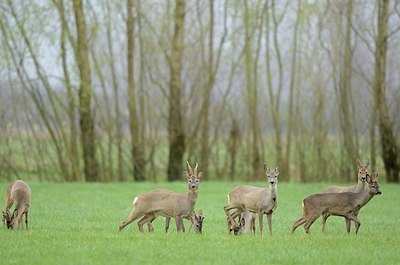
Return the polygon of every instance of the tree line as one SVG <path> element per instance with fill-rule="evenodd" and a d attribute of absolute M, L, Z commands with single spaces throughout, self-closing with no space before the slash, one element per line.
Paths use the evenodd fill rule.
<path fill-rule="evenodd" d="M 399 36 L 400 4 L 395 0 L 287 1 L 265 0 L 244 1 L 182 0 L 169 1 L 53 0 L 38 1 L 6 0 L 0 4 L 1 71 L 0 90 L 0 178 L 9 179 L 24 177 L 46 181 L 172 181 L 182 179 L 184 162 L 198 163 L 208 180 L 258 180 L 263 178 L 264 162 L 280 166 L 282 181 L 354 181 L 357 172 L 356 159 L 370 160 L 372 170 L 384 171 L 387 182 L 400 182 L 399 134 L 400 108 Z"/>

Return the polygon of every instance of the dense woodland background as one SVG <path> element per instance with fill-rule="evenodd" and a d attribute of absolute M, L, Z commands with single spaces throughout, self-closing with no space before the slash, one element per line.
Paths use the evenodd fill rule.
<path fill-rule="evenodd" d="M 182 179 L 186 159 L 193 165 L 197 161 L 207 180 L 263 180 L 263 164 L 281 168 L 280 181 L 355 181 L 357 157 L 364 163 L 369 160 L 371 170 L 378 170 L 387 182 L 399 182 L 400 160 L 400 2 L 396 0 L 339 0 L 335 1 L 291 0 L 210 1 L 190 0 L 161 1 L 123 0 L 72 0 L 5 0 L 0 2 L 0 179 L 7 180 L 18 178 L 45 181 L 169 181 Z"/>

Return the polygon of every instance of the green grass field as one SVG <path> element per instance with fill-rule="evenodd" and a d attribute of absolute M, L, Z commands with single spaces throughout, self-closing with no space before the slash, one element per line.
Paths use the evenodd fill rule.
<path fill-rule="evenodd" d="M 136 221 L 118 233 L 118 225 L 130 214 L 133 199 L 137 194 L 161 187 L 180 192 L 186 192 L 186 184 L 182 182 L 174 183 L 72 184 L 30 183 L 33 198 L 30 210 L 30 231 L 1 228 L 0 243 L 1 264 L 171 264 L 359 264 L 400 264 L 400 212 L 398 204 L 400 200 L 399 185 L 381 184 L 382 196 L 376 196 L 361 210 L 359 217 L 362 223 L 358 236 L 354 236 L 354 227 L 352 223 L 352 233 L 349 237 L 345 231 L 344 218 L 332 217 L 327 221 L 327 234 L 321 234 L 321 218 L 311 228 L 311 235 L 306 235 L 301 227 L 290 237 L 291 224 L 301 216 L 301 201 L 306 196 L 321 190 L 329 184 L 307 184 L 279 183 L 279 205 L 273 216 L 273 234 L 237 236 L 228 236 L 223 206 L 227 203 L 226 193 L 239 183 L 208 182 L 200 184 L 199 197 L 195 210 L 202 208 L 205 217 L 202 235 L 190 234 L 177 234 L 175 225 L 172 221 L 169 233 L 165 234 L 163 230 L 165 219 L 160 217 L 154 221 L 155 232 L 151 234 L 138 232 Z M 0 183 L 0 201 L 4 203 L 7 183 Z M 185 219 L 185 226 L 187 230 L 190 224 Z M 264 231 L 268 230 L 265 217 Z M 265 183 L 254 183 L 259 186 Z"/>

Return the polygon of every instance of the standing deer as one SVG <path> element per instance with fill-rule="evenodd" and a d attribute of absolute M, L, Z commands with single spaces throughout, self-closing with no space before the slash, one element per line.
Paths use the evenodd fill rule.
<path fill-rule="evenodd" d="M 177 231 L 180 232 L 184 232 L 183 218 L 189 218 L 193 211 L 198 195 L 198 190 L 200 178 L 202 177 L 203 172 L 197 172 L 198 166 L 197 162 L 194 171 L 187 161 L 188 171 L 185 172 L 188 182 L 188 191 L 182 194 L 178 194 L 172 191 L 164 189 L 159 189 L 139 195 L 134 199 L 133 203 L 134 207 L 131 213 L 127 219 L 120 224 L 119 228 L 119 232 L 132 222 L 142 217 L 142 219 L 138 221 L 139 230 L 143 233 L 143 225 L 147 223 L 149 230 L 153 230 L 151 223 L 154 219 L 160 215 L 169 218 L 174 218 L 176 223 Z"/>
<path fill-rule="evenodd" d="M 3 225 L 7 224 L 7 228 L 13 229 L 17 223 L 19 227 L 23 228 L 22 217 L 25 213 L 25 219 L 26 229 L 28 229 L 28 215 L 29 207 L 31 200 L 31 191 L 27 183 L 21 180 L 16 180 L 11 182 L 7 190 L 5 210 L 2 212 L 3 216 Z M 12 214 L 10 213 L 10 209 L 15 202 L 15 208 Z"/>
<path fill-rule="evenodd" d="M 356 186 L 345 187 L 339 186 L 333 186 L 329 187 L 322 192 L 326 193 L 331 193 L 352 192 L 360 192 L 367 188 L 366 181 L 368 177 L 368 173 L 369 159 L 365 165 L 362 165 L 361 161 L 358 158 L 357 162 L 357 166 L 359 171 L 358 174 L 358 181 Z M 327 213 L 323 213 L 322 216 L 322 231 L 324 234 L 326 227 L 326 221 L 327 219 L 330 215 Z M 346 222 L 346 228 L 348 233 L 350 233 L 350 220 L 345 218 Z"/>
<path fill-rule="evenodd" d="M 223 208 L 228 218 L 228 229 L 235 229 L 237 225 L 234 219 L 242 213 L 246 211 L 258 213 L 260 232 L 262 236 L 263 224 L 263 214 L 266 214 L 268 222 L 270 233 L 272 236 L 272 214 L 277 207 L 277 178 L 279 174 L 279 168 L 277 168 L 272 172 L 265 163 L 264 170 L 267 176 L 269 188 L 264 188 L 252 186 L 244 185 L 236 187 L 228 193 L 228 202 L 230 203 Z M 228 211 L 232 209 L 237 209 L 232 215 Z"/>
<path fill-rule="evenodd" d="M 378 173 L 374 172 L 367 180 L 368 184 L 368 188 L 360 192 L 326 193 L 313 194 L 303 200 L 303 216 L 292 225 L 292 235 L 298 226 L 304 224 L 305 233 L 310 234 L 309 230 L 311 226 L 319 216 L 326 213 L 330 215 L 342 216 L 356 223 L 356 236 L 361 224 L 358 215 L 360 208 L 368 202 L 375 195 L 379 195 L 381 194 L 378 181 Z"/>

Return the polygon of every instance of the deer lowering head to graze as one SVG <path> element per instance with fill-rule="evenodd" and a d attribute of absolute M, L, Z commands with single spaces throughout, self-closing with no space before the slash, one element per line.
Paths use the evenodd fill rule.
<path fill-rule="evenodd" d="M 234 232 L 234 235 L 242 235 L 247 234 L 249 228 L 253 235 L 255 234 L 255 225 L 256 213 L 245 211 L 239 217 L 239 221 L 237 226 L 233 227 L 228 218 L 228 222 L 230 227 L 230 232 L 228 233 Z"/>
<path fill-rule="evenodd" d="M 194 209 L 195 204 L 197 200 L 199 183 L 203 173 L 198 171 L 198 167 L 197 162 L 194 170 L 187 161 L 188 171 L 185 171 L 188 183 L 188 191 L 182 194 L 178 194 L 172 191 L 164 189 L 159 189 L 139 195 L 135 198 L 133 203 L 134 207 L 131 213 L 127 219 L 120 224 L 119 229 L 120 231 L 126 227 L 129 224 L 139 218 L 143 218 L 138 221 L 139 230 L 143 233 L 143 225 L 147 223 L 149 227 L 149 230 L 152 230 L 151 222 L 160 215 L 169 218 L 174 218 L 176 223 L 177 230 L 178 232 L 185 231 L 183 224 L 183 218 L 189 219 Z"/>
<path fill-rule="evenodd" d="M 184 218 L 189 220 L 191 223 L 189 230 L 190 233 L 192 226 L 196 233 L 200 234 L 202 233 L 202 229 L 204 217 L 201 210 L 200 209 L 197 215 L 194 210 L 190 216 L 185 216 Z M 154 218 L 150 219 L 149 217 L 149 220 L 147 224 L 148 226 L 148 232 L 152 232 L 155 230 L 154 229 L 152 225 L 152 220 L 153 222 L 155 218 L 153 215 Z M 171 217 L 166 217 L 165 233 L 166 232 L 167 234 L 168 230 Z M 142 218 L 148 219 L 146 217 L 146 216 Z"/>
<path fill-rule="evenodd" d="M 368 173 L 369 159 L 365 165 L 362 165 L 361 161 L 358 158 L 357 162 L 358 172 L 358 181 L 356 186 L 345 187 L 339 186 L 331 186 L 324 190 L 324 193 L 331 193 L 350 192 L 360 192 L 367 188 L 366 181 L 368 177 Z M 326 221 L 329 216 L 331 216 L 327 213 L 323 213 L 322 216 L 322 231 L 324 234 L 326 227 Z M 350 229 L 350 222 L 347 218 L 346 221 L 346 227 L 349 233 Z"/>
<path fill-rule="evenodd" d="M 25 213 L 25 219 L 26 229 L 28 229 L 28 213 L 29 207 L 31 200 L 31 191 L 27 183 L 21 180 L 15 180 L 8 186 L 6 198 L 5 208 L 3 212 L 3 224 L 7 224 L 7 228 L 13 229 L 17 224 L 19 227 L 23 228 L 22 217 Z M 10 209 L 14 203 L 15 205 L 15 209 L 11 214 Z"/>
<path fill-rule="evenodd" d="M 356 235 L 361 224 L 358 218 L 358 213 L 361 207 L 367 203 L 374 195 L 381 195 L 378 182 L 378 175 L 375 171 L 371 176 L 367 178 L 368 188 L 360 192 L 327 193 L 312 194 L 303 200 L 303 216 L 292 225 L 292 235 L 298 226 L 304 224 L 305 233 L 310 234 L 309 229 L 318 217 L 325 213 L 327 213 L 331 215 L 342 216 L 350 221 L 354 221 L 356 224 Z"/>
<path fill-rule="evenodd" d="M 228 218 L 228 230 L 235 229 L 237 225 L 234 219 L 246 211 L 258 213 L 260 232 L 262 235 L 263 225 L 263 214 L 266 214 L 271 235 L 272 233 L 272 214 L 277 207 L 277 178 L 279 174 L 279 168 L 277 168 L 273 171 L 270 170 L 267 165 L 264 165 L 264 170 L 267 176 L 269 187 L 267 188 L 263 188 L 252 186 L 244 185 L 236 187 L 228 193 L 228 202 L 230 203 L 223 208 Z M 229 211 L 232 209 L 237 209 L 232 215 Z"/>

